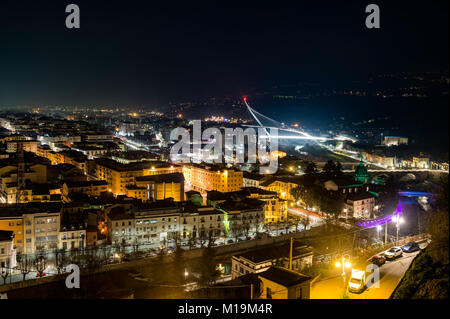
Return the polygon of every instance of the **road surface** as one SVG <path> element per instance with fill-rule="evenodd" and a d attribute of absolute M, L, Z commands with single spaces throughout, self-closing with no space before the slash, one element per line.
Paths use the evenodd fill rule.
<path fill-rule="evenodd" d="M 380 267 L 380 277 L 379 288 L 373 287 L 367 288 L 360 294 L 348 292 L 348 299 L 388 299 L 396 287 L 414 259 L 419 252 L 415 252 L 413 253 L 403 253 L 403 256 L 391 261 L 387 261 L 384 265 Z M 320 280 L 313 284 L 311 291 L 311 299 L 343 299 L 345 290 L 344 281 L 342 276 L 336 276 L 336 277 Z M 420 247 L 425 248 L 427 244 L 421 244 Z"/>

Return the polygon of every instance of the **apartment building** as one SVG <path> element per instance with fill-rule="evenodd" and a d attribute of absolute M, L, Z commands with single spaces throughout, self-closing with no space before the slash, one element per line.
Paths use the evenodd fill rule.
<path fill-rule="evenodd" d="M 203 192 L 214 190 L 222 192 L 231 192 L 240 190 L 243 185 L 243 172 L 232 169 L 221 169 L 216 166 L 191 164 L 183 166 L 183 173 L 187 186 L 192 190 Z"/>
<path fill-rule="evenodd" d="M 60 228 L 60 213 L 58 209 L 57 211 L 50 211 L 35 213 L 23 213 L 24 231 L 24 253 L 29 254 L 34 254 L 43 251 L 53 251 L 58 249 L 59 234 Z"/>
<path fill-rule="evenodd" d="M 345 203 L 344 214 L 346 218 L 352 217 L 358 219 L 370 219 L 374 209 L 375 203 L 375 197 L 371 193 L 365 192 L 359 192 L 355 193 L 348 194 Z"/>
<path fill-rule="evenodd" d="M 248 193 L 249 198 L 257 199 L 264 202 L 264 209 L 265 223 L 275 223 L 279 222 L 281 223 L 287 221 L 287 201 L 279 198 L 277 192 L 269 191 L 254 187 L 248 187 L 242 189 Z"/>
<path fill-rule="evenodd" d="M 16 266 L 16 251 L 14 245 L 14 232 L 10 231 L 0 230 L 0 271 L 4 267 L 12 268 Z"/>
<path fill-rule="evenodd" d="M 126 185 L 126 195 L 130 197 L 137 198 L 146 201 L 164 200 L 168 198 L 173 198 L 173 200 L 177 202 L 185 200 L 184 189 L 184 177 L 182 173 L 172 173 L 170 174 L 164 174 L 141 176 L 135 178 L 135 185 Z"/>
<path fill-rule="evenodd" d="M 102 180 L 96 180 L 94 181 L 74 181 L 72 182 L 68 181 L 63 184 L 62 194 L 65 199 L 69 198 L 70 193 L 82 193 L 94 197 L 99 197 L 103 193 L 108 191 L 108 185 L 106 181 Z"/>
<path fill-rule="evenodd" d="M 298 184 L 289 179 L 283 178 L 278 178 L 270 180 L 261 183 L 261 187 L 269 191 L 275 192 L 278 194 L 279 198 L 284 200 L 293 201 L 295 200 L 293 196 L 291 194 L 291 190 L 296 187 L 298 186 Z"/>
<path fill-rule="evenodd" d="M 98 179 L 105 180 L 107 181 L 109 189 L 115 196 L 120 195 L 126 195 L 126 186 L 136 184 L 135 178 L 141 176 L 176 173 L 181 171 L 181 167 L 164 162 L 138 162 L 126 164 L 119 163 L 111 159 L 103 158 L 97 160 L 96 167 L 96 175 Z"/>
<path fill-rule="evenodd" d="M 207 193 L 208 204 L 214 206 L 219 205 L 227 200 L 241 200 L 245 198 L 250 198 L 259 200 L 264 202 L 264 215 L 265 223 L 285 222 L 287 219 L 287 201 L 279 198 L 277 193 L 254 187 L 244 187 L 241 191 L 224 193 L 213 191 Z"/>
<path fill-rule="evenodd" d="M 23 219 L 22 214 L 15 210 L 8 209 L 0 206 L 0 231 L 13 231 L 13 246 L 19 254 L 23 252 L 24 238 L 24 232 Z"/>
<path fill-rule="evenodd" d="M 226 235 L 226 229 L 225 224 L 226 220 L 223 212 L 215 209 L 210 206 L 203 206 L 199 207 L 192 206 L 188 207 L 185 207 L 181 214 L 180 223 L 180 237 L 185 240 L 201 238 L 205 240 L 210 237 L 215 238 L 221 237 Z"/>
<path fill-rule="evenodd" d="M 87 236 L 86 233 L 86 227 L 82 224 L 67 224 L 65 225 L 61 225 L 59 233 L 58 249 L 63 250 L 79 249 L 86 247 Z"/>

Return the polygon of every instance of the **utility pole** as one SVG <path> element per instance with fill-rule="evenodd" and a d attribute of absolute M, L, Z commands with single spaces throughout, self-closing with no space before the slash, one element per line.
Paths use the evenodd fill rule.
<path fill-rule="evenodd" d="M 388 224 L 386 220 L 385 227 L 385 239 L 384 242 L 386 246 L 387 243 L 387 228 Z"/>
<path fill-rule="evenodd" d="M 289 270 L 292 270 L 292 258 L 293 242 L 293 237 L 291 237 L 290 240 L 290 250 L 289 265 Z"/>
<path fill-rule="evenodd" d="M 250 292 L 250 299 L 253 299 L 253 284 L 251 284 L 250 287 L 251 291 Z"/>

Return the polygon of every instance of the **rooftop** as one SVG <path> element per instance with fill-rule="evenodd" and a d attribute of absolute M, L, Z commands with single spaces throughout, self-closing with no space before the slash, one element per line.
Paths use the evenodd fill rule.
<path fill-rule="evenodd" d="M 108 168 L 114 170 L 123 172 L 130 171 L 136 171 L 145 169 L 149 169 L 153 167 L 158 168 L 167 168 L 174 165 L 165 162 L 151 161 L 135 162 L 127 164 L 123 164 L 108 158 L 101 158 L 96 160 L 97 164 Z"/>
<path fill-rule="evenodd" d="M 287 258 L 290 253 L 290 244 L 285 244 L 281 245 L 277 245 L 271 246 L 249 251 L 236 256 L 238 257 L 242 257 L 246 259 L 255 263 L 259 263 L 274 259 Z M 293 254 L 292 252 L 293 258 L 297 257 L 310 255 L 313 253 L 312 250 L 305 245 L 295 245 L 294 243 Z"/>
<path fill-rule="evenodd" d="M 260 278 L 261 277 L 279 284 L 285 287 L 289 287 L 297 285 L 307 281 L 311 280 L 311 277 L 306 276 L 300 273 L 294 271 L 279 267 L 270 267 L 269 269 L 263 272 L 258 274 Z"/>
<path fill-rule="evenodd" d="M 135 178 L 136 182 L 150 182 L 150 181 L 158 183 L 164 183 L 162 182 L 169 183 L 184 183 L 184 175 L 181 173 L 170 173 L 168 174 L 162 174 L 152 175 L 140 176 Z"/>
<path fill-rule="evenodd" d="M 101 180 L 94 180 L 90 181 L 69 181 L 65 182 L 68 188 L 86 187 L 97 186 L 104 186 L 108 185 L 107 181 Z"/>

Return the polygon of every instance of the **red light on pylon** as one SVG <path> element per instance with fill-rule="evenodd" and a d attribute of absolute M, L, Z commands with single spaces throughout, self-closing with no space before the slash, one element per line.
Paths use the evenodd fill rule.
<path fill-rule="evenodd" d="M 247 101 L 247 97 L 245 97 L 242 99 L 246 102 Z"/>

